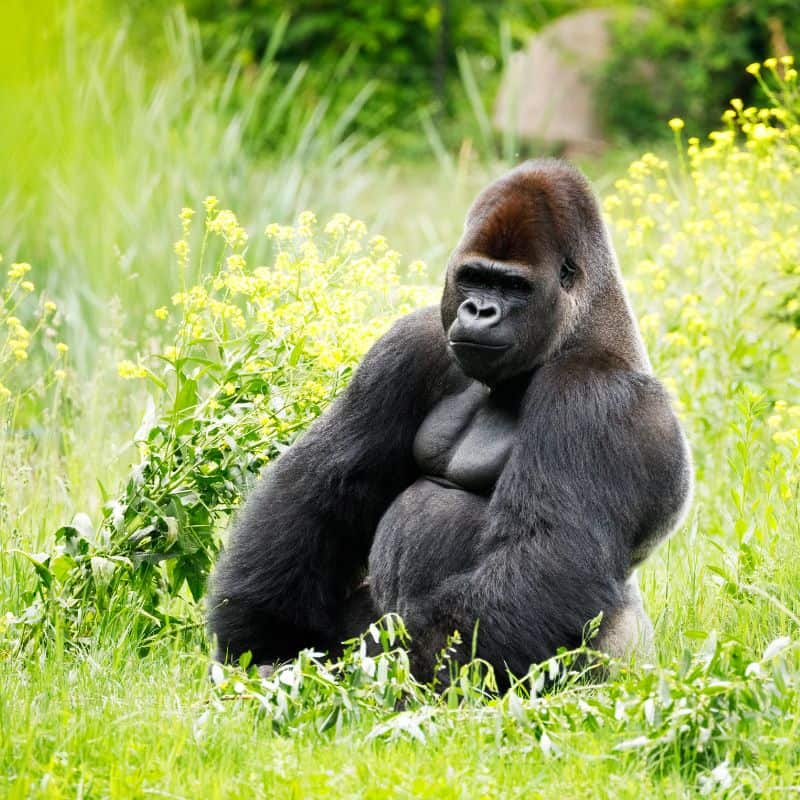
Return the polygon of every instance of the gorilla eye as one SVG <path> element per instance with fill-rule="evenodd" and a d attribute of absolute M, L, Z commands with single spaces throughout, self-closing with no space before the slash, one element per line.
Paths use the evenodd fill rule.
<path fill-rule="evenodd" d="M 467 265 L 460 269 L 456 280 L 460 283 L 471 286 L 485 286 L 487 283 L 486 275 L 481 269 Z"/>
<path fill-rule="evenodd" d="M 528 293 L 531 289 L 530 283 L 523 278 L 515 276 L 508 276 L 503 278 L 501 283 L 504 288 L 512 292 L 519 293 Z"/>
<path fill-rule="evenodd" d="M 562 264 L 560 272 L 560 282 L 562 287 L 568 289 L 573 285 L 575 276 L 577 271 L 577 267 L 572 259 L 567 257 Z"/>

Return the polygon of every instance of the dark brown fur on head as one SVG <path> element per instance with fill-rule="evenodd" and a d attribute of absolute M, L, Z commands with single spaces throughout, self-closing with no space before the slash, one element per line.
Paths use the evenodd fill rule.
<path fill-rule="evenodd" d="M 587 237 L 596 247 L 605 236 L 599 210 L 590 186 L 584 176 L 569 164 L 553 159 L 539 159 L 526 162 L 497 180 L 479 195 L 468 212 L 465 231 L 456 253 L 476 251 L 496 260 L 535 263 L 543 254 L 543 250 L 559 252 L 565 256 L 577 258 Z"/>

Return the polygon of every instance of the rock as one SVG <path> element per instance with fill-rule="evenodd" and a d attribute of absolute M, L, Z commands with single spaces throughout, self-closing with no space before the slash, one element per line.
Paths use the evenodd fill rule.
<path fill-rule="evenodd" d="M 592 78 L 608 53 L 610 42 L 608 23 L 627 11 L 616 9 L 591 9 L 563 16 L 540 30 L 532 39 L 527 49 L 513 54 L 502 80 L 495 105 L 493 123 L 499 131 L 513 133 L 523 139 L 541 141 L 565 146 L 573 150 L 592 151 L 602 149 L 603 137 L 594 102 Z"/>

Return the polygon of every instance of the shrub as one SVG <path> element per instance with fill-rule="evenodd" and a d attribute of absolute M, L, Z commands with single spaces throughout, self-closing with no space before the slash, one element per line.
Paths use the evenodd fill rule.
<path fill-rule="evenodd" d="M 742 68 L 773 49 L 769 28 L 778 26 L 782 40 L 777 42 L 777 47 L 800 46 L 800 28 L 793 4 L 784 0 L 744 4 L 736 0 L 705 0 L 698 3 L 669 2 L 648 4 L 647 19 L 643 24 L 641 17 L 622 19 L 612 27 L 611 56 L 605 64 L 597 84 L 599 96 L 598 108 L 603 110 L 608 130 L 635 141 L 650 141 L 663 135 L 663 120 L 680 114 L 693 130 L 704 131 L 716 124 L 718 111 L 731 96 L 740 96 L 748 103 L 757 100 L 757 94 L 743 78 Z"/>
<path fill-rule="evenodd" d="M 586 650 L 563 652 L 531 670 L 500 699 L 487 692 L 485 683 L 467 665 L 444 696 L 415 682 L 409 673 L 403 625 L 389 615 L 352 643 L 338 663 L 325 663 L 318 652 L 306 651 L 265 678 L 234 666 L 213 666 L 212 706 L 205 716 L 232 712 L 223 702 L 256 705 L 273 729 L 281 733 L 321 739 L 342 733 L 345 726 L 363 725 L 367 740 L 415 740 L 424 744 L 469 725 L 493 747 L 527 751 L 534 748 L 549 758 L 568 753 L 587 729 L 607 739 L 609 751 L 625 763 L 643 761 L 651 774 L 666 775 L 673 772 L 697 784 L 702 794 L 729 787 L 734 779 L 751 786 L 758 783 L 752 770 L 765 755 L 792 768 L 799 756 L 791 741 L 797 726 L 793 711 L 800 697 L 797 643 L 788 637 L 777 638 L 755 657 L 734 641 L 722 643 L 712 634 L 697 654 L 686 653 L 676 664 L 663 668 L 647 665 L 636 671 L 624 669 L 602 686 L 586 680 L 586 669 L 578 667 Z M 367 655 L 365 639 L 381 643 L 382 653 Z"/>
<path fill-rule="evenodd" d="M 303 213 L 295 226 L 269 225 L 265 232 L 276 250 L 271 267 L 248 268 L 245 253 L 249 237 L 231 210 L 218 208 L 218 201 L 211 196 L 204 202 L 205 216 L 195 259 L 192 244 L 193 209 L 181 211 L 183 235 L 174 247 L 184 288 L 154 314 L 166 327 L 171 345 L 138 360 L 119 363 L 121 378 L 149 380 L 153 393 L 134 439 L 140 456 L 119 496 L 106 497 L 103 520 L 97 529 L 84 513 L 56 532 L 56 546 L 50 554 L 29 555 L 40 579 L 26 616 L 30 635 L 58 630 L 67 641 L 78 641 L 118 614 L 136 614 L 135 629 L 142 635 L 155 632 L 168 623 L 194 624 L 209 568 L 220 546 L 218 528 L 238 504 L 246 485 L 314 419 L 346 383 L 356 362 L 396 313 L 406 312 L 428 295 L 424 286 L 400 282 L 399 257 L 379 235 L 365 242 L 366 226 L 339 213 L 320 229 L 312 212 Z M 188 272 L 210 275 L 191 287 L 185 282 Z M 422 276 L 425 267 L 419 261 L 408 268 L 411 275 Z"/>

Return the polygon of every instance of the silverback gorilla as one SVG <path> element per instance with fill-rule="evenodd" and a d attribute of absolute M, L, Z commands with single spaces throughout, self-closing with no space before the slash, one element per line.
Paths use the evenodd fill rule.
<path fill-rule="evenodd" d="M 654 377 L 623 287 L 615 256 L 591 190 L 581 174 L 561 161 L 539 160 L 524 163 L 483 190 L 468 213 L 464 233 L 450 259 L 440 308 L 426 308 L 400 319 L 369 351 L 347 389 L 309 431 L 269 468 L 245 504 L 212 581 L 209 630 L 217 636 L 219 658 L 235 658 L 248 649 L 259 664 L 290 658 L 304 647 L 330 649 L 386 612 L 399 612 L 411 634 L 412 669 L 427 679 L 448 635 L 457 629 L 470 642 L 477 622 L 476 653 L 493 665 L 501 682 L 508 671 L 519 676 L 561 647 L 579 646 L 587 621 L 604 612 L 595 646 L 617 656 L 650 651 L 653 629 L 642 605 L 634 570 L 678 523 L 690 495 L 691 469 L 687 445 L 666 393 Z"/>

